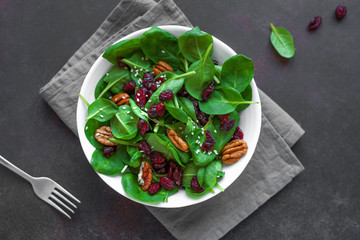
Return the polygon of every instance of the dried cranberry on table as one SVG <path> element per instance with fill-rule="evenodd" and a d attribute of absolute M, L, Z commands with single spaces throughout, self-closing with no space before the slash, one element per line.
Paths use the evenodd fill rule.
<path fill-rule="evenodd" d="M 216 82 L 212 81 L 207 88 L 203 90 L 202 95 L 201 95 L 203 100 L 206 101 L 209 99 L 211 92 L 213 92 L 214 88 L 214 85 L 215 83 Z"/>
<path fill-rule="evenodd" d="M 193 176 L 191 181 L 190 188 L 192 190 L 198 192 L 196 193 L 200 193 L 204 191 L 204 188 L 200 186 L 199 182 L 198 181 L 197 176 Z"/>
<path fill-rule="evenodd" d="M 243 133 L 238 126 L 237 126 L 233 135 L 232 140 L 243 139 L 244 134 Z"/>
<path fill-rule="evenodd" d="M 167 177 L 161 177 L 160 179 L 160 183 L 162 187 L 166 190 L 169 190 L 175 187 L 175 185 L 174 181 Z"/>
<path fill-rule="evenodd" d="M 141 108 L 145 106 L 147 100 L 148 90 L 146 88 L 142 87 L 140 88 L 136 91 L 135 98 L 135 103 Z"/>
<path fill-rule="evenodd" d="M 117 56 L 118 64 L 119 67 L 127 67 L 129 66 L 121 61 L 123 58 L 124 57 Z"/>
<path fill-rule="evenodd" d="M 159 100 L 162 102 L 169 101 L 173 99 L 174 95 L 172 91 L 170 90 L 166 90 L 162 92 L 161 92 L 159 96 Z"/>
<path fill-rule="evenodd" d="M 165 112 L 165 107 L 163 103 L 162 103 L 155 105 L 149 108 L 148 113 L 149 118 L 154 119 L 160 118 L 163 117 L 163 116 Z"/>
<path fill-rule="evenodd" d="M 104 146 L 103 149 L 102 153 L 106 156 L 107 159 L 109 157 L 116 151 L 117 147 L 115 146 Z"/>
<path fill-rule="evenodd" d="M 233 120 L 222 120 L 221 124 L 220 125 L 220 131 L 228 131 L 232 129 L 234 127 L 235 123 L 235 119 L 231 119 Z"/>
<path fill-rule="evenodd" d="M 204 151 L 212 151 L 214 144 L 215 146 L 216 141 L 212 136 L 211 132 L 209 130 L 205 130 L 205 134 L 206 138 L 204 143 L 201 145 L 201 149 Z"/>
<path fill-rule="evenodd" d="M 133 93 L 135 89 L 136 85 L 137 84 L 133 81 L 129 81 L 129 82 L 124 83 L 124 85 L 122 89 L 125 92 L 129 94 Z"/>
<path fill-rule="evenodd" d="M 141 153 L 143 153 L 147 155 L 150 155 L 151 153 L 151 146 L 144 140 L 142 140 L 138 146 L 138 150 L 139 149 Z"/>
<path fill-rule="evenodd" d="M 308 25 L 308 29 L 310 30 L 314 30 L 318 28 L 320 25 L 322 21 L 322 18 L 319 16 L 315 17 L 314 17 Z"/>
<path fill-rule="evenodd" d="M 161 186 L 159 182 L 156 182 L 152 183 L 148 189 L 148 191 L 147 189 L 149 195 L 155 195 L 161 188 Z"/>
<path fill-rule="evenodd" d="M 335 14 L 337 19 L 339 20 L 343 19 L 346 15 L 347 14 L 347 10 L 346 6 L 340 5 L 336 8 Z"/>
<path fill-rule="evenodd" d="M 142 119 L 140 119 L 137 124 L 137 129 L 140 130 L 140 133 L 142 137 L 145 137 L 146 133 L 150 130 L 149 125 L 146 120 Z"/>

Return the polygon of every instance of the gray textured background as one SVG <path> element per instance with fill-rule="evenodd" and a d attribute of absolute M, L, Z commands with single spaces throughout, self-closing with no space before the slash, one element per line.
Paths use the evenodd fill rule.
<path fill-rule="evenodd" d="M 306 169 L 278 194 L 226 235 L 223 239 L 357 239 L 360 233 L 359 186 L 360 154 L 357 149 L 360 142 L 359 125 L 360 52 L 359 48 L 360 32 L 360 5 L 353 1 L 272 1 L 198 1 L 176 1 L 192 23 L 222 40 L 235 50 L 252 58 L 255 64 L 255 77 L 257 84 L 261 88 L 301 124 L 307 134 L 292 148 Z M 118 195 L 100 180 L 87 162 L 77 139 L 40 97 L 38 91 L 63 65 L 67 60 L 96 29 L 119 1 L 113 0 L 104 1 L 86 0 L 78 1 L 64 0 L 60 2 L 41 1 L 0 0 L 0 154 L 34 176 L 48 176 L 60 183 L 82 200 L 81 206 L 71 222 L 35 196 L 27 183 L 0 165 L 0 239 L 148 239 L 168 239 L 172 237 L 145 208 Z M 285 60 L 278 56 L 269 42 L 270 22 L 277 26 L 286 27 L 295 39 L 296 53 L 293 59 Z M 343 3 L 348 7 L 348 15 L 340 22 L 335 19 L 334 12 L 337 5 Z M 311 18 L 318 15 L 322 16 L 323 22 L 319 29 L 310 33 L 306 28 Z"/>

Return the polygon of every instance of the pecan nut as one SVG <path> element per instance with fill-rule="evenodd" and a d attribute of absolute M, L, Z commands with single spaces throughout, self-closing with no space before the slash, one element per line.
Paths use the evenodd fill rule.
<path fill-rule="evenodd" d="M 117 106 L 124 105 L 130 105 L 129 100 L 130 96 L 126 93 L 121 93 L 114 95 L 111 99 L 111 101 L 115 103 Z"/>
<path fill-rule="evenodd" d="M 153 74 L 154 72 L 154 76 L 156 76 L 162 73 L 163 72 L 167 71 L 174 72 L 173 68 L 170 65 L 163 61 L 159 61 L 157 65 L 156 64 L 152 70 Z"/>
<path fill-rule="evenodd" d="M 174 146 L 181 151 L 187 153 L 189 150 L 189 146 L 185 141 L 181 139 L 175 131 L 171 129 L 167 129 L 166 131 L 167 135 Z"/>
<path fill-rule="evenodd" d="M 248 148 L 246 141 L 245 141 L 241 139 L 235 139 L 237 140 L 233 140 L 227 144 L 225 146 L 222 150 L 221 152 L 222 156 L 222 162 L 225 164 L 230 164 L 234 163 L 238 161 L 240 157 L 244 156 L 247 152 Z"/>
<path fill-rule="evenodd" d="M 109 141 L 109 138 L 113 138 L 112 131 L 110 126 L 102 126 L 95 131 L 95 135 L 94 136 L 97 141 L 104 145 L 109 146 L 116 146 L 117 144 L 113 142 Z"/>
<path fill-rule="evenodd" d="M 141 188 L 143 191 L 147 191 L 149 188 L 151 184 L 152 180 L 152 170 L 150 165 L 148 162 L 142 161 L 142 163 L 139 171 L 138 178 L 138 182 L 140 186 L 141 184 Z"/>

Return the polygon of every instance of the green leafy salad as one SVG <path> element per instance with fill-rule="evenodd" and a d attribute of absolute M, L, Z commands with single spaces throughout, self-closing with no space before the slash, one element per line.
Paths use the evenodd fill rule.
<path fill-rule="evenodd" d="M 183 189 L 190 198 L 199 198 L 214 191 L 214 187 L 224 190 L 218 183 L 225 174 L 222 169 L 223 165 L 235 163 L 246 154 L 248 146 L 243 139 L 243 133 L 239 126 L 239 113 L 252 104 L 252 90 L 250 84 L 254 74 L 254 68 L 252 60 L 243 55 L 234 55 L 225 61 L 222 66 L 212 57 L 213 49 L 213 37 L 196 27 L 186 32 L 177 38 L 168 32 L 155 26 L 143 33 L 140 37 L 121 41 L 109 47 L 102 56 L 114 65 L 98 82 L 94 94 L 96 100 L 90 104 L 80 95 L 89 108 L 84 131 L 88 140 L 95 148 L 90 162 L 96 172 L 110 176 L 122 175 L 122 185 L 127 195 L 139 201 L 154 204 L 167 201 L 169 196 Z"/>

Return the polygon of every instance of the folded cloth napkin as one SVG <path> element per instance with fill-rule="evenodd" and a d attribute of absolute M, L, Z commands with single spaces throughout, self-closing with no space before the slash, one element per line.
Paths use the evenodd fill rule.
<path fill-rule="evenodd" d="M 304 169 L 290 148 L 304 134 L 304 130 L 282 109 L 260 90 L 260 97 L 262 104 L 262 129 L 256 150 L 249 164 L 241 175 L 226 191 L 207 201 L 193 206 L 177 209 L 162 209 L 151 207 L 146 207 L 170 232 L 173 236 L 179 239 L 219 239 L 279 191 Z M 192 27 L 192 25 L 172 0 L 163 0 L 158 3 L 152 0 L 122 0 L 97 30 L 80 48 L 54 77 L 51 81 L 40 90 L 41 95 L 71 130 L 76 134 L 76 106 L 81 85 L 90 67 L 106 48 L 122 37 L 136 30 L 157 25 L 174 24 Z"/>

